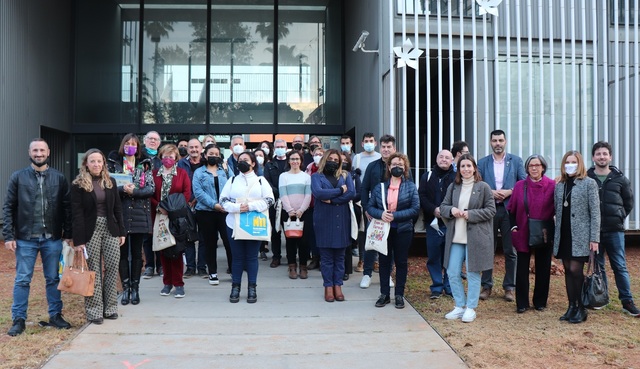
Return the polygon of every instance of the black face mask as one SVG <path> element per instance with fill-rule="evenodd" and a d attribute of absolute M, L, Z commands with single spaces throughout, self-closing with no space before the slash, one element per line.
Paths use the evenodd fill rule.
<path fill-rule="evenodd" d="M 324 173 L 327 174 L 334 175 L 337 170 L 339 165 L 338 162 L 331 161 L 327 161 L 325 164 L 324 169 Z"/>
<path fill-rule="evenodd" d="M 247 173 L 251 168 L 251 167 L 249 163 L 244 161 L 239 161 L 237 165 L 239 171 L 243 173 Z"/>
<path fill-rule="evenodd" d="M 30 159 L 34 166 L 38 167 L 39 168 L 43 167 L 43 166 L 47 165 L 47 164 L 49 160 L 48 158 L 43 161 L 44 162 L 38 163 L 32 158 L 30 158 Z"/>
<path fill-rule="evenodd" d="M 342 170 L 346 171 L 350 171 L 351 168 L 350 167 L 348 163 L 343 163 L 342 166 Z"/>
<path fill-rule="evenodd" d="M 314 152 L 317 147 L 318 149 L 319 145 L 315 144 L 311 144 L 313 145 L 310 145 L 310 150 L 308 151 L 313 152 Z"/>
<path fill-rule="evenodd" d="M 393 177 L 400 177 L 404 174 L 404 170 L 403 168 L 395 167 L 391 169 L 390 172 Z"/>
<path fill-rule="evenodd" d="M 206 158 L 207 160 L 207 164 L 210 166 L 214 166 L 219 164 L 219 159 L 221 158 L 213 156 L 210 156 Z"/>
<path fill-rule="evenodd" d="M 302 150 L 303 146 L 302 148 L 302 144 L 298 143 L 297 143 L 293 145 L 293 148 L 298 151 Z"/>
<path fill-rule="evenodd" d="M 187 149 L 183 147 L 180 147 L 178 148 L 179 154 L 182 157 L 184 157 L 188 155 L 188 153 Z"/>

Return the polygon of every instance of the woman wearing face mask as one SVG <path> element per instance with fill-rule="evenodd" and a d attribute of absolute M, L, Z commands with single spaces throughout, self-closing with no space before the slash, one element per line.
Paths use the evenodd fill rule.
<path fill-rule="evenodd" d="M 357 204 L 360 200 L 360 192 L 361 182 L 360 175 L 356 173 L 352 170 L 352 164 L 349 152 L 343 151 L 341 153 L 342 161 L 342 170 L 351 174 L 354 184 L 355 193 L 352 201 L 357 224 L 360 224 L 362 214 L 361 207 Z M 345 249 L 345 273 L 343 277 L 344 281 L 348 280 L 353 272 L 353 263 L 352 258 L 353 254 L 353 250 L 357 250 L 358 245 L 356 240 L 351 239 L 351 245 Z"/>
<path fill-rule="evenodd" d="M 258 254 L 261 242 L 257 240 L 237 240 L 232 237 L 235 221 L 235 214 L 252 211 L 262 212 L 274 204 L 274 196 L 270 185 L 266 179 L 255 174 L 256 158 L 252 152 L 243 152 L 238 157 L 238 169 L 240 174 L 228 180 L 221 192 L 220 197 L 221 204 L 228 213 L 226 217 L 227 230 L 233 256 L 232 271 L 232 290 L 229 298 L 231 303 L 238 303 L 240 294 L 243 270 L 247 270 L 248 288 L 247 303 L 256 303 L 257 295 Z"/>
<path fill-rule="evenodd" d="M 110 153 L 107 163 L 109 173 L 123 173 L 131 176 L 132 182 L 117 186 L 122 204 L 124 225 L 127 232 L 127 241 L 120 251 L 119 272 L 123 288 L 121 300 L 122 305 L 132 304 L 136 305 L 140 303 L 139 284 L 142 266 L 142 246 L 144 238 L 153 231 L 153 224 L 151 220 L 150 197 L 154 194 L 155 190 L 150 159 L 144 157 L 140 149 L 140 141 L 135 134 L 131 133 L 124 136 L 119 149 Z"/>
<path fill-rule="evenodd" d="M 343 301 L 345 298 L 341 288 L 343 281 L 345 261 L 345 248 L 350 245 L 350 212 L 348 204 L 355 194 L 354 184 L 350 174 L 342 170 L 342 159 L 339 152 L 333 148 L 325 152 L 320 162 L 318 172 L 311 176 L 311 183 L 312 193 L 315 199 L 314 214 L 314 227 L 316 241 L 320 256 L 320 265 L 325 291 L 324 297 L 326 302 Z"/>
<path fill-rule="evenodd" d="M 302 220 L 306 223 L 309 222 L 308 210 L 311 200 L 311 177 L 300 169 L 303 158 L 302 154 L 298 151 L 292 150 L 287 155 L 287 160 L 290 170 L 279 175 L 279 194 L 282 202 L 283 214 L 286 213 L 291 221 Z M 287 253 L 289 278 L 293 279 L 297 279 L 299 274 L 301 279 L 308 279 L 307 261 L 309 254 L 307 238 L 303 231 L 303 238 L 294 238 L 286 237 L 286 247 Z M 299 255 L 300 266 L 298 275 L 296 255 Z"/>
<path fill-rule="evenodd" d="M 253 153 L 256 157 L 256 161 L 257 165 L 255 170 L 257 175 L 259 176 L 263 176 L 264 174 L 264 166 L 266 159 L 264 151 L 261 149 L 255 149 Z"/>
<path fill-rule="evenodd" d="M 475 161 L 471 155 L 465 154 L 460 157 L 455 180 L 448 188 L 445 197 L 440 206 L 441 218 L 447 222 L 444 259 L 455 304 L 455 308 L 444 317 L 449 320 L 460 319 L 464 322 L 474 322 L 481 288 L 481 272 L 493 268 L 494 258 L 493 218 L 496 212 L 495 201 L 490 187 L 487 183 L 483 182 Z M 465 296 L 464 287 L 461 276 L 462 264 L 466 261 L 468 292 Z"/>
<path fill-rule="evenodd" d="M 587 319 L 587 312 L 582 303 L 581 295 L 584 279 L 583 266 L 588 260 L 590 251 L 597 252 L 599 244 L 600 230 L 600 216 L 599 189 L 596 181 L 588 177 L 582 156 L 578 151 L 569 151 L 563 156 L 559 178 L 555 187 L 554 198 L 556 218 L 554 244 L 554 256 L 562 260 L 565 271 L 565 282 L 569 306 L 566 312 L 559 320 L 580 323 Z"/>
<path fill-rule="evenodd" d="M 310 270 L 316 269 L 320 267 L 320 255 L 316 244 L 315 231 L 313 225 L 313 217 L 315 202 L 315 200 L 312 195 L 312 198 L 309 211 L 308 211 L 310 218 L 308 222 L 305 222 L 304 233 L 309 235 L 308 238 L 309 244 L 310 258 L 311 262 L 306 266 Z M 307 165 L 305 172 L 311 176 L 318 172 L 319 165 L 325 150 L 319 147 L 314 150 L 312 154 L 313 159 L 311 163 Z"/>
<path fill-rule="evenodd" d="M 410 165 L 408 157 L 400 153 L 394 153 L 388 159 L 387 171 L 384 176 L 388 179 L 383 183 L 386 192 L 382 195 L 381 186 L 373 186 L 368 207 L 369 214 L 374 218 L 390 223 L 390 230 L 387 241 L 387 255 L 379 254 L 380 290 L 381 294 L 374 306 L 383 307 L 390 302 L 390 288 L 389 284 L 392 262 L 396 264 L 395 307 L 399 309 L 404 308 L 404 302 L 403 298 L 408 269 L 408 254 L 414 232 L 413 221 L 418 216 L 420 209 L 419 196 L 415 184 L 407 179 L 409 175 Z"/>
<path fill-rule="evenodd" d="M 158 212 L 166 214 L 166 211 L 158 206 L 160 202 L 166 198 L 169 194 L 182 193 L 187 203 L 191 197 L 191 182 L 186 171 L 177 167 L 178 150 L 176 146 L 172 144 L 168 144 L 161 147 L 158 154 L 162 162 L 162 168 L 153 171 L 153 175 L 155 186 L 155 192 L 151 200 L 153 220 Z M 160 293 L 163 296 L 168 296 L 175 286 L 175 298 L 181 298 L 185 296 L 183 276 L 183 260 L 182 256 L 174 257 L 166 256 L 164 250 L 159 253 L 164 273 L 163 276 L 163 282 L 164 286 Z"/>
<path fill-rule="evenodd" d="M 222 160 L 219 149 L 215 144 L 210 144 L 205 149 L 204 153 L 206 161 L 206 165 L 197 169 L 194 173 L 192 184 L 194 195 L 197 200 L 195 208 L 196 210 L 196 217 L 200 234 L 200 239 L 205 242 L 205 257 L 209 274 L 209 285 L 219 285 L 219 279 L 217 273 L 217 251 L 218 233 L 221 237 L 227 254 L 227 259 L 229 270 L 231 267 L 232 259 L 230 246 L 225 224 L 226 212 L 220 203 L 219 196 L 221 190 L 225 185 L 228 179 L 225 172 L 221 167 Z"/>
<path fill-rule="evenodd" d="M 118 319 L 116 287 L 120 254 L 120 247 L 124 244 L 126 233 L 122 218 L 122 207 L 115 179 L 110 178 L 103 153 L 97 149 L 89 149 L 83 158 L 79 174 L 72 183 L 71 196 L 73 227 L 73 238 L 76 251 L 86 249 L 88 266 L 90 270 L 95 271 L 96 275 L 93 296 L 85 297 L 85 306 L 87 321 L 96 324 L 102 324 L 104 319 Z"/>
<path fill-rule="evenodd" d="M 273 144 L 270 142 L 265 140 L 261 142 L 259 148 L 264 152 L 265 156 L 265 162 L 268 162 L 272 160 L 274 153 Z"/>

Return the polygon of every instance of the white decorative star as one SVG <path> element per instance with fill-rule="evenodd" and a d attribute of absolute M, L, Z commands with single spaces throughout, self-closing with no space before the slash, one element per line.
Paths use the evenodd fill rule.
<path fill-rule="evenodd" d="M 488 13 L 494 15 L 494 16 L 498 16 L 498 11 L 497 6 L 503 1 L 501 0 L 476 0 L 476 1 L 480 8 L 478 13 L 479 15 L 483 15 Z"/>
<path fill-rule="evenodd" d="M 402 46 L 394 47 L 393 50 L 397 58 L 399 58 L 397 62 L 397 68 L 401 68 L 407 65 L 414 69 L 418 69 L 418 59 L 424 51 L 418 48 L 414 48 L 411 41 L 408 37 L 404 42 Z"/>

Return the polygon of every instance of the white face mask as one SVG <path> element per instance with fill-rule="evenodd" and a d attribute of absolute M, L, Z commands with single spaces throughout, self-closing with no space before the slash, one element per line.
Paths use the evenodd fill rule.
<path fill-rule="evenodd" d="M 364 143 L 363 147 L 365 151 L 369 153 L 373 152 L 375 148 L 375 144 L 370 142 L 366 142 L 368 143 Z"/>
<path fill-rule="evenodd" d="M 238 144 L 233 147 L 233 152 L 237 155 L 239 155 L 245 151 L 243 146 L 239 144 Z"/>
<path fill-rule="evenodd" d="M 572 175 L 576 173 L 577 172 L 578 164 L 565 164 L 565 171 L 567 175 Z"/>
<path fill-rule="evenodd" d="M 320 162 L 322 158 L 322 156 L 317 155 L 319 156 L 315 156 L 313 157 L 314 163 L 317 165 L 315 166 L 319 165 Z"/>
<path fill-rule="evenodd" d="M 270 151 L 271 150 L 267 147 L 263 147 L 261 148 L 262 150 L 265 154 L 265 155 L 269 155 Z"/>
<path fill-rule="evenodd" d="M 257 156 L 256 159 L 257 163 L 261 165 L 264 163 L 264 157 L 260 156 Z"/>

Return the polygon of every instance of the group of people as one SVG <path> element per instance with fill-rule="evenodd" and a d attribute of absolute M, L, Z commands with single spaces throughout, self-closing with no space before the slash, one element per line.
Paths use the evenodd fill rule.
<path fill-rule="evenodd" d="M 98 148 L 86 151 L 77 176 L 69 187 L 63 175 L 48 165 L 49 147 L 43 139 L 34 139 L 29 146 L 30 166 L 11 175 L 3 210 L 5 247 L 15 252 L 17 264 L 10 336 L 24 332 L 30 283 L 37 253 L 41 252 L 51 326 L 69 328 L 63 317 L 58 280 L 58 265 L 63 239 L 88 260 L 89 268 L 96 272 L 94 295 L 85 299 L 86 319 L 95 324 L 118 317 L 116 283 L 119 275 L 123 289 L 121 305 L 140 304 L 139 280 L 161 274 L 163 281 L 162 296 L 185 297 L 184 279 L 198 274 L 218 286 L 217 243 L 222 238 L 232 282 L 229 302 L 236 303 L 240 300 L 243 272 L 248 273 L 247 303 L 256 303 L 259 259 L 266 260 L 269 242 L 273 256 L 269 267 L 277 268 L 282 260 L 281 239 L 284 231 L 289 279 L 306 279 L 310 269 L 320 268 L 326 302 L 345 301 L 342 284 L 354 270 L 363 273 L 360 288 L 369 288 L 373 269 L 379 268 L 380 295 L 374 306 L 383 307 L 391 302 L 391 287 L 395 308 L 403 308 L 409 250 L 420 209 L 424 212 L 432 300 L 452 294 L 456 307 L 444 317 L 474 322 L 479 301 L 492 295 L 494 254 L 499 232 L 505 259 L 504 299 L 516 302 L 518 314 L 529 310 L 529 258 L 534 254 L 536 267 L 533 306 L 538 311 L 546 308 L 549 291 L 551 256 L 562 259 L 569 307 L 560 319 L 579 324 L 588 317 L 580 298 L 584 265 L 591 252 L 599 251 L 596 261 L 604 268 L 604 252 L 608 253 L 624 311 L 638 317 L 631 293 L 624 252 L 624 221 L 634 205 L 629 181 L 611 162 L 611 146 L 604 141 L 594 144 L 592 155 L 595 166 L 587 171 L 581 153 L 571 150 L 563 156 L 558 179 L 546 178 L 547 163 L 543 155 L 531 155 L 526 161 L 506 151 L 506 134 L 499 129 L 491 133 L 492 154 L 476 162 L 463 140 L 438 153 L 434 169 L 421 176 L 419 190 L 412 180 L 408 156 L 396 151 L 394 136 L 381 136 L 379 154 L 374 134 L 364 133 L 361 153 L 355 154 L 350 136 L 341 136 L 340 149 L 325 149 L 318 136 L 311 136 L 305 151 L 301 135 L 294 138 L 290 150 L 285 140 L 263 141 L 256 149 L 248 150 L 241 135 L 231 137 L 231 155 L 226 160 L 213 135 L 161 145 L 160 134 L 151 130 L 142 141 L 133 133 L 125 135 L 118 149 L 105 156 Z M 153 225 L 158 214 L 183 214 L 194 211 L 197 235 L 181 237 L 174 247 L 154 252 Z M 270 241 L 235 236 L 239 213 L 269 213 Z M 390 224 L 386 253 L 365 250 L 365 229 L 373 218 Z M 529 218 L 550 223 L 541 245 L 529 244 Z M 301 223 L 302 232 L 288 232 L 290 225 Z M 354 254 L 360 256 L 356 268 L 351 263 Z M 468 293 L 464 291 L 463 278 L 468 280 Z M 395 265 L 395 282 L 391 276 Z"/>
<path fill-rule="evenodd" d="M 565 153 L 560 164 L 560 174 L 555 180 L 545 176 L 548 166 L 546 159 L 536 153 L 523 162 L 520 157 L 506 152 L 506 135 L 501 129 L 491 132 L 491 154 L 476 161 L 469 153 L 468 145 L 462 141 L 455 142 L 451 149 L 438 152 L 435 168 L 421 177 L 419 193 L 426 226 L 428 258 L 427 267 L 432 279 L 431 298 L 436 299 L 444 295 L 453 295 L 455 308 L 444 316 L 447 320 L 475 321 L 479 300 L 488 300 L 492 294 L 494 254 L 499 236 L 505 259 L 504 300 L 516 302 L 516 313 L 524 313 L 532 307 L 540 312 L 547 307 L 552 255 L 561 260 L 564 268 L 568 308 L 559 320 L 577 323 L 585 321 L 588 315 L 581 296 L 584 280 L 584 267 L 592 252 L 602 271 L 605 266 L 604 253 L 608 255 L 615 277 L 623 312 L 638 317 L 640 312 L 634 304 L 624 250 L 624 221 L 633 208 L 633 195 L 629 181 L 618 168 L 612 165 L 612 146 L 603 140 L 594 144 L 592 150 L 593 168 L 587 169 L 582 153 L 572 150 Z M 529 266 L 532 253 L 535 261 L 535 284 L 532 301 L 529 297 Z M 530 220 L 543 223 L 541 238 L 530 239 Z M 467 278 L 468 290 L 465 294 L 462 278 Z M 465 262 L 466 273 L 461 269 Z"/>

